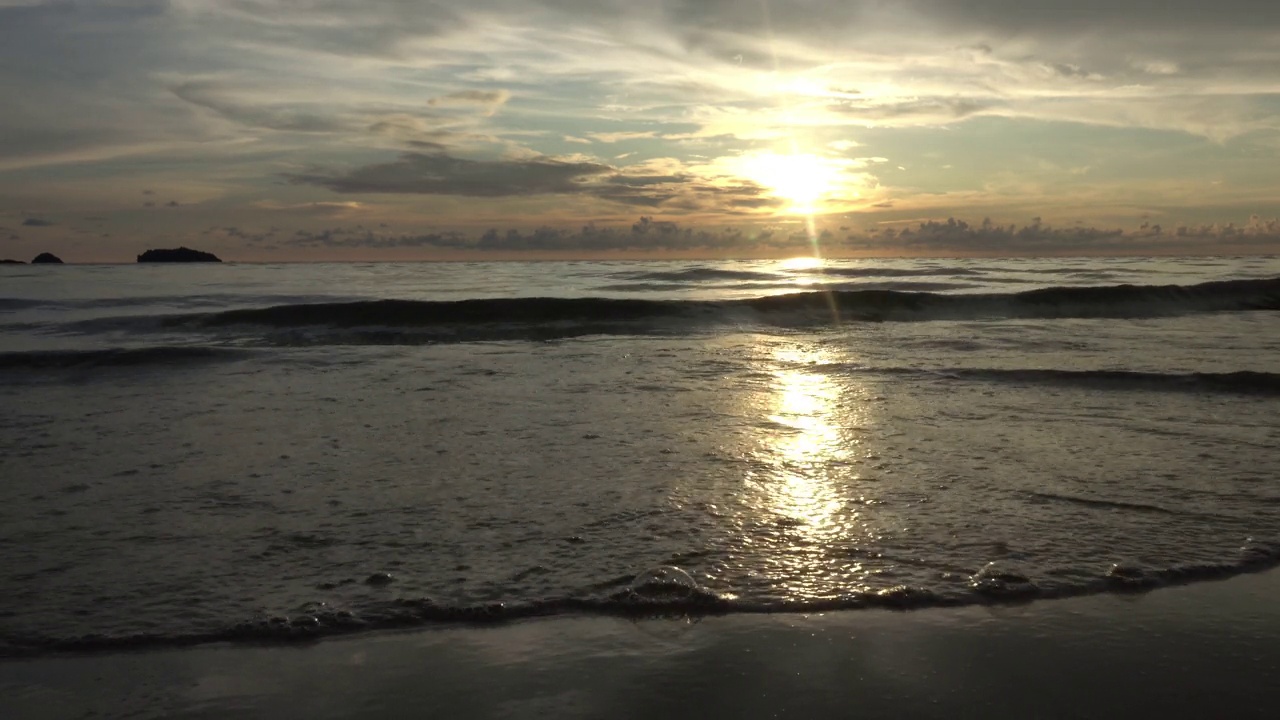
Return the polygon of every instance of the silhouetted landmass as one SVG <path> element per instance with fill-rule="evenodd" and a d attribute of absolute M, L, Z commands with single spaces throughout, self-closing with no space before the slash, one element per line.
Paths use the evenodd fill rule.
<path fill-rule="evenodd" d="M 63 264 L 63 260 L 53 254 L 45 252 L 38 255 L 32 260 L 32 264 Z"/>
<path fill-rule="evenodd" d="M 137 262 L 141 263 L 150 262 L 222 262 L 219 258 L 212 254 L 184 247 L 173 249 L 150 249 L 137 257 Z"/>
<path fill-rule="evenodd" d="M 0 259 L 0 264 L 27 264 L 22 261 L 10 259 Z"/>

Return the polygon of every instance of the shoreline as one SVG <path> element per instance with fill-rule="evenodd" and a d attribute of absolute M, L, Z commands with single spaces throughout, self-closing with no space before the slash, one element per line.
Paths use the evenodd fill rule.
<path fill-rule="evenodd" d="M 685 717 L 710 713 L 715 717 L 989 717 L 996 713 L 1022 717 L 1116 716 L 1125 713 L 1170 717 L 1271 717 L 1275 711 L 1274 682 L 1280 671 L 1280 569 L 1134 594 L 1106 594 L 1027 603 L 913 610 L 867 609 L 808 615 L 724 615 L 689 621 L 570 616 L 538 618 L 494 626 L 452 626 L 344 636 L 304 645 L 216 645 L 89 655 L 65 655 L 0 661 L 0 687 L 8 718 L 152 717 L 550 717 Z"/>

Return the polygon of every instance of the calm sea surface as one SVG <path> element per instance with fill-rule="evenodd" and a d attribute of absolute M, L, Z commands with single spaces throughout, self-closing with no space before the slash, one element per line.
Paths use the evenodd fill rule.
<path fill-rule="evenodd" d="M 1140 590 L 1272 567 L 1280 552 L 1280 258 L 778 262 L 48 266 L 0 266 L 0 655 L 233 640 L 289 639 L 383 628 L 567 613 L 690 614 L 956 605 Z"/>

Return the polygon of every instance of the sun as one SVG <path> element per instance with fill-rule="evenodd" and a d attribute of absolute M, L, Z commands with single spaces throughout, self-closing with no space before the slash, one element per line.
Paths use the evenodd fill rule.
<path fill-rule="evenodd" d="M 816 213 L 823 202 L 831 197 L 840 188 L 843 170 L 837 161 L 812 154 L 781 154 L 769 152 L 745 155 L 738 158 L 736 172 L 766 189 L 775 197 L 790 204 L 785 211 L 795 214 L 811 215 Z"/>

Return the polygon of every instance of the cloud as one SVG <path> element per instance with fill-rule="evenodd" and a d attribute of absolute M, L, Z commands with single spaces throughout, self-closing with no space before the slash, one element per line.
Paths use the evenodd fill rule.
<path fill-rule="evenodd" d="M 624 205 L 687 212 L 709 212 L 739 215 L 783 204 L 758 184 L 738 178 L 725 177 L 708 166 L 690 165 L 671 159 L 650 161 L 619 169 L 584 157 L 569 158 L 533 157 L 527 159 L 477 160 L 458 158 L 442 152 L 424 153 L 404 153 L 395 161 L 370 165 L 335 174 L 316 173 L 290 174 L 285 177 L 294 184 L 319 186 L 343 194 L 413 194 L 492 198 L 550 195 L 573 195 L 591 197 Z"/>
<path fill-rule="evenodd" d="M 586 133 L 588 137 L 598 142 L 607 143 L 615 143 L 630 140 L 634 140 L 654 138 L 658 133 L 655 131 L 635 131 L 625 132 L 594 132 Z"/>
<path fill-rule="evenodd" d="M 379 58 L 394 57 L 406 51 L 406 44 L 426 38 L 440 37 L 466 28 L 470 21 L 466 19 L 465 11 L 454 4 L 419 0 L 368 0 L 355 4 L 342 0 L 311 0 L 301 3 L 290 0 L 171 0 L 183 13 L 195 19 L 203 30 L 240 37 L 241 43 L 303 49 L 312 53 Z"/>
<path fill-rule="evenodd" d="M 928 124 L 943 124 L 963 119 L 986 112 L 1001 105 L 995 101 L 956 97 L 958 98 L 928 98 L 897 101 L 851 100 L 832 104 L 828 107 L 835 112 L 870 121 L 903 121 Z"/>
<path fill-rule="evenodd" d="M 1174 252 L 1182 251 L 1201 252 L 1218 247 L 1238 249 L 1245 247 L 1280 250 L 1280 220 L 1263 218 L 1255 215 L 1245 224 L 1178 225 L 1168 228 L 1144 222 L 1138 229 L 1102 228 L 1079 224 L 1056 228 L 1037 218 L 1026 224 L 998 224 L 988 219 L 975 223 L 953 218 L 923 221 L 900 228 L 887 227 L 851 233 L 844 238 L 843 246 L 911 254 L 961 253 L 1030 255 L 1059 254 Z"/>
<path fill-rule="evenodd" d="M 379 232 L 364 227 L 348 228 L 338 227 L 316 231 L 298 231 L 291 237 L 283 241 L 282 245 L 305 248 L 357 248 L 378 249 L 401 248 L 453 249 L 474 247 L 474 243 L 467 240 L 461 233 L 396 234 Z"/>
<path fill-rule="evenodd" d="M 239 102 L 230 97 L 225 87 L 218 83 L 209 81 L 191 81 L 169 88 L 175 96 L 191 104 L 208 109 L 228 120 L 248 126 L 281 131 L 312 133 L 330 133 L 352 128 L 351 124 L 335 117 L 302 107 L 261 104 L 255 105 Z"/>
<path fill-rule="evenodd" d="M 38 218 L 26 218 L 21 224 L 26 227 L 47 227 L 55 225 L 55 223 L 51 221 Z"/>
<path fill-rule="evenodd" d="M 1013 255 L 1110 254 L 1200 252 L 1214 248 L 1263 250 L 1280 248 L 1280 220 L 1253 216 L 1247 223 L 1170 227 L 1146 224 L 1129 230 L 1078 225 L 1054 228 L 1037 218 L 1025 224 L 999 224 L 986 220 L 976 223 L 955 219 L 920 221 L 897 228 L 891 227 L 855 231 L 847 227 L 817 229 L 816 239 L 825 254 L 946 255 Z M 604 252 L 702 252 L 751 254 L 808 250 L 816 237 L 793 225 L 758 225 L 739 227 L 704 228 L 643 216 L 630 225 L 607 226 L 586 225 L 578 228 L 492 229 L 476 234 L 458 232 L 386 233 L 360 226 L 331 228 L 319 231 L 299 231 L 282 244 L 306 248 L 409 248 L 476 251 L 493 253 L 574 252 L 587 255 Z"/>
<path fill-rule="evenodd" d="M 589 178 L 614 172 L 610 166 L 588 162 L 566 162 L 542 157 L 525 160 L 502 160 L 494 161 L 461 159 L 442 153 L 413 153 L 404 154 L 395 161 L 365 166 L 340 175 L 298 174 L 286 176 L 295 184 L 317 185 L 341 193 L 385 193 L 451 195 L 478 197 L 502 197 L 581 192 L 583 182 Z"/>
<path fill-rule="evenodd" d="M 428 100 L 428 104 L 432 106 L 448 107 L 453 106 L 480 106 L 486 115 L 491 115 L 509 100 L 511 94 L 505 90 L 483 90 L 472 89 L 456 91 Z"/>
<path fill-rule="evenodd" d="M 403 96 L 383 96 L 352 87 L 323 100 L 314 92 L 289 88 L 272 88 L 269 82 L 235 83 L 210 78 L 180 81 L 168 87 L 171 94 L 189 104 L 210 112 L 212 116 L 234 123 L 242 128 L 300 134 L 322 137 L 327 144 L 385 145 L 380 139 L 390 140 L 396 146 L 430 143 L 437 148 L 502 144 L 502 140 L 493 134 L 475 131 L 511 96 L 504 90 L 460 90 L 432 98 L 426 102 Z"/>
<path fill-rule="evenodd" d="M 454 104 L 472 104 L 489 105 L 505 103 L 511 95 L 505 90 L 464 90 L 450 93 L 430 100 L 428 104 L 439 104 L 443 105 Z"/>
<path fill-rule="evenodd" d="M 492 133 L 481 132 L 470 129 L 477 126 L 481 118 L 477 116 L 439 115 L 418 112 L 414 113 L 391 113 L 364 118 L 362 128 L 366 136 L 362 140 L 362 144 L 369 144 L 368 134 L 390 139 L 394 147 L 400 148 L 409 147 L 420 151 L 439 152 L 463 149 L 475 150 L 499 147 L 509 147 L 510 143 Z"/>
<path fill-rule="evenodd" d="M 317 216 L 344 216 L 367 211 L 371 208 L 365 204 L 352 201 L 339 202 L 325 201 L 287 204 L 269 200 L 253 202 L 250 207 L 276 213 Z"/>
<path fill-rule="evenodd" d="M 1195 0 L 1075 0 L 1071 3 L 1043 0 L 1036 2 L 1024 0 L 906 0 L 906 5 L 921 15 L 958 27 L 1037 33 L 1096 31 L 1108 27 L 1119 29 L 1141 27 L 1153 29 L 1222 28 L 1246 29 L 1256 25 L 1269 24 L 1273 27 L 1280 23 L 1280 9 L 1273 3 L 1250 0 L 1223 0 L 1214 4 L 1211 12 L 1207 12 L 1204 3 Z"/>
<path fill-rule="evenodd" d="M 490 229 L 476 236 L 455 232 L 436 232 L 417 234 L 380 233 L 364 227 L 336 227 L 314 232 L 301 230 L 282 244 L 295 247 L 316 248 L 366 248 L 370 249 L 413 248 L 477 251 L 497 253 L 554 252 L 570 252 L 592 253 L 626 251 L 760 250 L 770 248 L 799 246 L 807 236 L 773 230 L 726 228 L 712 229 L 683 226 L 675 222 L 658 220 L 645 216 L 629 226 L 613 227 L 584 226 L 577 229 L 543 227 L 531 230 L 509 229 Z"/>

